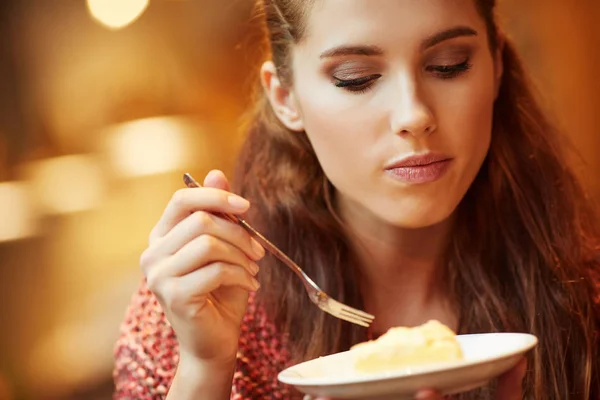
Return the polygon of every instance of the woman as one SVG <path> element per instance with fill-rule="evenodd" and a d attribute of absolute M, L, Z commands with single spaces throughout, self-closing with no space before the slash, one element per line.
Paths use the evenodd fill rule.
<path fill-rule="evenodd" d="M 494 24 L 495 0 L 310 0 L 261 0 L 271 54 L 260 73 L 264 96 L 258 103 L 240 159 L 233 195 L 222 172 L 210 172 L 202 188 L 177 191 L 152 233 L 140 263 L 146 279 L 132 303 L 116 351 L 116 398 L 157 399 L 291 398 L 298 394 L 277 384 L 276 373 L 292 363 L 343 350 L 398 325 L 413 326 L 435 318 L 461 333 L 514 331 L 534 333 L 541 342 L 522 365 L 491 386 L 459 396 L 466 399 L 600 399 L 598 336 L 598 234 L 582 190 L 564 161 L 555 132 L 536 104 L 514 48 Z M 377 316 L 371 331 L 334 319 L 311 304 L 296 276 L 263 251 L 241 228 L 211 214 L 216 211 L 241 214 L 292 257 L 329 295 Z M 416 395 L 420 398 L 437 398 L 431 387 Z"/>

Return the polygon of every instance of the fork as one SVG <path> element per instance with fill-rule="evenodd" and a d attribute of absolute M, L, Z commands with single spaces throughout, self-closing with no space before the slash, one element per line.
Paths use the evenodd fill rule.
<path fill-rule="evenodd" d="M 322 310 L 340 319 L 368 328 L 375 318 L 374 316 L 365 312 L 346 305 L 334 299 L 322 290 L 314 282 L 300 267 L 278 248 L 241 218 L 235 215 L 226 213 L 214 213 L 217 215 L 241 226 L 267 250 L 288 267 L 300 278 L 311 301 Z M 183 179 L 187 187 L 192 188 L 198 188 L 202 186 L 188 173 L 185 173 Z"/>

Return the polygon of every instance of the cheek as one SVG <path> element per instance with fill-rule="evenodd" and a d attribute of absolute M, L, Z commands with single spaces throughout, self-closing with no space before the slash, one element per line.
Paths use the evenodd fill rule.
<path fill-rule="evenodd" d="M 443 99 L 443 104 L 437 107 L 440 131 L 446 146 L 465 168 L 478 170 L 486 155 L 490 145 L 494 102 L 494 88 L 492 75 L 487 69 L 472 77 L 472 79 L 454 93 L 452 98 Z M 466 179 L 470 179 L 478 171 L 468 171 Z"/>
<path fill-rule="evenodd" d="M 337 186 L 346 186 L 353 183 L 364 185 L 365 166 L 375 150 L 373 145 L 376 129 L 372 118 L 366 110 L 354 107 L 350 111 L 350 105 L 345 103 L 340 95 L 333 90 L 323 87 L 323 82 L 313 88 L 306 84 L 301 91 L 296 92 L 301 109 L 305 130 L 323 169 L 330 180 Z"/>

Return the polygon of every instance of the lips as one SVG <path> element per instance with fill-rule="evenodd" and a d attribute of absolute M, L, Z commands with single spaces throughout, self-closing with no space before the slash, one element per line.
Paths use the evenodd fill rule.
<path fill-rule="evenodd" d="M 385 169 L 387 170 L 390 169 L 412 167 L 421 167 L 440 162 L 449 161 L 451 158 L 440 154 L 429 153 L 421 155 L 415 155 L 406 157 L 393 161 L 389 162 Z"/>
<path fill-rule="evenodd" d="M 390 161 L 385 168 L 385 172 L 394 179 L 405 183 L 414 184 L 430 183 L 439 180 L 447 171 L 452 161 L 451 158 L 440 154 L 430 153 L 420 155 L 414 155 Z"/>

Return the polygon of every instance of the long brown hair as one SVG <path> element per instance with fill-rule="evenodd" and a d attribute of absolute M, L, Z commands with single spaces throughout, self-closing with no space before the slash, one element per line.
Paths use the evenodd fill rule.
<path fill-rule="evenodd" d="M 540 108 L 513 45 L 507 39 L 502 52 L 504 73 L 494 111 L 494 123 L 489 153 L 477 177 L 457 210 L 457 221 L 448 255 L 450 285 L 461 320 L 460 333 L 505 331 L 528 332 L 538 336 L 540 344 L 529 356 L 524 398 L 586 400 L 600 395 L 598 336 L 598 310 L 594 305 L 600 251 L 596 221 L 581 186 L 567 165 L 559 136 Z M 235 190 L 253 202 L 250 219 L 301 266 L 323 289 L 343 302 L 360 307 L 361 302 L 354 276 L 356 258 L 331 205 L 332 189 L 305 134 L 290 132 L 278 120 L 263 95 L 256 100 L 256 107 L 248 126 L 248 136 L 241 152 L 235 179 Z M 286 334 L 291 354 L 297 361 L 345 350 L 365 337 L 364 330 L 331 317 L 312 305 L 299 281 L 289 270 L 277 265 L 275 259 L 266 257 L 260 275 L 264 287 L 260 299 L 280 331 Z M 283 82 L 291 82 L 290 47 L 303 38 L 305 20 L 313 0 L 260 0 L 259 5 L 270 55 Z M 498 47 L 499 31 L 495 21 L 495 0 L 474 0 L 488 28 L 488 36 L 491 52 Z M 469 393 L 461 398 L 482 398 L 486 391 Z"/>

